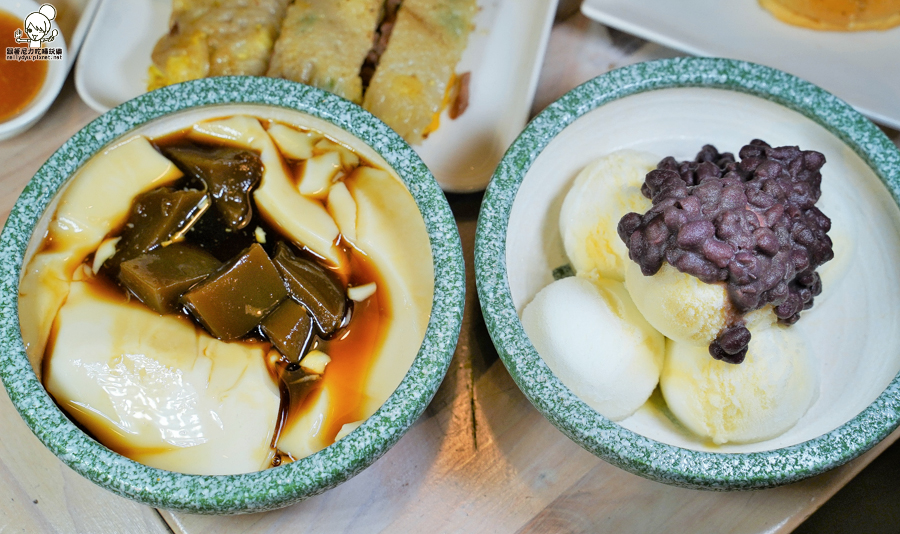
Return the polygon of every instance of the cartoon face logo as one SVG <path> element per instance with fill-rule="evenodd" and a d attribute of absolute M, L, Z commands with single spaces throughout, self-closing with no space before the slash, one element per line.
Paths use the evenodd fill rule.
<path fill-rule="evenodd" d="M 29 43 L 29 47 L 41 47 L 42 42 L 48 42 L 53 41 L 58 34 L 57 30 L 51 29 L 51 25 L 50 21 L 54 19 L 57 13 L 55 7 L 49 4 L 43 4 L 38 11 L 30 14 L 24 20 L 25 31 L 28 37 L 27 39 L 22 38 L 22 31 L 18 28 L 15 33 L 15 40 L 19 43 Z"/>

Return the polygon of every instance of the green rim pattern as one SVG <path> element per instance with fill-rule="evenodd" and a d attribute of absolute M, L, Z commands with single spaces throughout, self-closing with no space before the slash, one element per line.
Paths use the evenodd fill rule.
<path fill-rule="evenodd" d="M 890 434 L 900 423 L 900 375 L 896 376 L 883 393 L 857 417 L 825 435 L 803 443 L 771 451 L 737 454 L 699 452 L 664 444 L 627 430 L 597 413 L 568 390 L 549 370 L 526 336 L 513 305 L 507 276 L 505 243 L 510 212 L 522 179 L 540 153 L 562 130 L 589 111 L 620 98 L 651 90 L 687 87 L 706 87 L 747 93 L 795 110 L 829 130 L 856 152 L 886 185 L 896 201 L 900 198 L 900 151 L 878 128 L 844 102 L 812 84 L 778 70 L 746 62 L 712 58 L 681 58 L 643 63 L 614 70 L 577 87 L 546 108 L 526 128 L 505 154 L 494 174 L 483 201 L 476 234 L 475 267 L 478 292 L 487 327 L 500 356 L 516 383 L 535 407 L 567 436 L 590 452 L 619 467 L 653 480 L 684 487 L 718 490 L 764 488 L 790 483 L 821 473 L 857 457 Z"/>
<path fill-rule="evenodd" d="M 458 339 L 464 306 L 465 278 L 460 237 L 446 199 L 426 166 L 405 141 L 378 119 L 355 104 L 315 88 L 279 79 L 248 77 L 229 77 L 198 80 L 164 88 L 131 100 L 96 119 L 73 136 L 38 170 L 16 203 L 0 236 L 0 262 L 4 267 L 0 285 L 0 376 L 15 407 L 38 438 L 65 463 L 87 478 L 117 494 L 156 507 L 201 514 L 258 512 L 282 507 L 320 493 L 352 477 L 384 454 L 422 414 L 445 376 Z M 428 230 L 434 263 L 435 284 L 432 312 L 422 346 L 401 384 L 378 411 L 348 437 L 318 453 L 285 466 L 250 474 L 219 476 L 186 475 L 147 467 L 110 451 L 76 428 L 52 401 L 34 375 L 24 350 L 18 323 L 18 285 L 23 257 L 34 226 L 60 186 L 89 158 L 114 139 L 158 117 L 197 107 L 224 104 L 263 104 L 300 111 L 335 124 L 370 145 L 397 171 L 418 204 Z"/>

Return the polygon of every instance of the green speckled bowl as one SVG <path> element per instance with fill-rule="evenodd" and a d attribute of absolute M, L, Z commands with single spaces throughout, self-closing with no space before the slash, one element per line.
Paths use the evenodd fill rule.
<path fill-rule="evenodd" d="M 283 80 L 267 78 L 236 77 L 204 79 L 161 89 L 129 101 L 96 119 L 72 137 L 39 170 L 16 203 L 0 237 L 0 262 L 3 266 L 0 299 L 0 375 L 14 405 L 40 440 L 67 465 L 97 484 L 117 494 L 154 507 L 205 514 L 258 512 L 282 507 L 320 493 L 352 477 L 384 454 L 422 414 L 444 377 L 457 342 L 464 304 L 464 270 L 459 236 L 445 197 L 425 165 L 409 146 L 386 125 L 356 105 L 323 91 Z M 180 115 L 201 116 L 213 107 L 221 116 L 247 109 L 281 117 L 299 112 L 355 135 L 382 157 L 401 177 L 420 208 L 430 238 L 435 278 L 433 307 L 425 338 L 409 372 L 382 407 L 346 438 L 313 455 L 287 465 L 255 473 L 226 476 L 202 476 L 178 474 L 144 466 L 108 450 L 78 429 L 55 405 L 36 378 L 24 351 L 17 314 L 17 290 L 23 258 L 36 224 L 62 184 L 90 157 L 114 140 L 136 129 L 146 130 Z"/>
<path fill-rule="evenodd" d="M 517 384 L 537 409 L 576 443 L 616 466 L 657 481 L 685 487 L 720 490 L 773 487 L 813 476 L 853 459 L 887 436 L 900 422 L 900 335 L 894 333 L 900 317 L 900 262 L 900 152 L 878 128 L 836 97 L 798 78 L 767 67 L 726 59 L 683 58 L 632 65 L 600 76 L 567 93 L 537 116 L 516 140 L 499 165 L 485 194 L 477 232 L 475 263 L 478 292 L 487 325 L 499 355 Z M 795 326 L 809 339 L 819 368 L 818 397 L 800 421 L 784 434 L 758 443 L 715 446 L 692 435 L 671 416 L 661 401 L 648 403 L 632 416 L 618 423 L 603 417 L 574 395 L 547 367 L 530 342 L 519 320 L 522 310 L 540 289 L 552 282 L 552 270 L 568 263 L 558 227 L 561 202 L 578 172 L 591 161 L 614 150 L 629 148 L 691 160 L 704 143 L 735 153 L 754 137 L 776 145 L 796 145 L 826 154 L 821 207 L 833 220 L 836 259 L 821 269 L 825 290 Z"/>

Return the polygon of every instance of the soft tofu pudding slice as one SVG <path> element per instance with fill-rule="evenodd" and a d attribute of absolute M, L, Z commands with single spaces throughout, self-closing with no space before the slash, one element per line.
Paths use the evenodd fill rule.
<path fill-rule="evenodd" d="M 386 172 L 370 168 L 360 168 L 346 181 L 358 207 L 357 246 L 364 251 L 377 269 L 386 287 L 392 325 L 386 329 L 381 348 L 382 353 L 404 355 L 402 360 L 378 358 L 374 361 L 365 394 L 380 406 L 397 386 L 415 357 L 428 323 L 433 292 L 433 272 L 430 249 L 423 246 L 422 239 L 427 239 L 427 232 L 420 214 L 414 203 L 396 202 L 397 198 L 410 195 L 403 186 Z M 397 374 L 397 364 L 404 370 L 403 374 Z M 427 270 L 416 266 L 427 265 Z M 395 228 L 404 228 L 398 233 Z"/>
<path fill-rule="evenodd" d="M 347 405 L 339 399 L 358 398 L 359 408 L 357 419 L 364 419 L 372 415 L 397 387 L 414 359 L 427 327 L 433 295 L 433 270 L 426 230 L 418 209 L 413 202 L 397 202 L 398 198 L 410 196 L 404 186 L 387 172 L 369 167 L 360 167 L 344 181 L 357 207 L 357 238 L 354 243 L 378 272 L 381 279 L 374 294 L 355 304 L 354 312 L 375 316 L 375 309 L 380 307 L 385 325 L 377 336 L 364 330 L 351 330 L 345 344 L 337 348 L 342 354 L 328 353 L 333 357 L 329 367 L 336 376 L 338 367 L 353 361 L 358 353 L 366 351 L 366 347 L 377 347 L 366 378 L 359 388 L 347 388 L 347 381 L 332 379 L 326 371 L 321 388 L 311 394 L 311 408 L 302 416 L 287 423 L 279 441 L 279 448 L 294 455 L 304 456 L 327 446 L 347 421 L 336 407 Z M 353 374 L 353 369 L 346 369 L 347 376 Z"/>
<path fill-rule="evenodd" d="M 170 161 L 157 152 L 144 137 L 135 136 L 114 145 L 89 161 L 77 174 L 63 192 L 47 231 L 44 247 L 32 258 L 24 272 L 19 288 L 20 297 L 19 312 L 23 338 L 32 366 L 40 377 L 40 363 L 54 317 L 66 298 L 69 283 L 76 268 L 99 247 L 107 235 L 126 221 L 133 199 L 139 194 L 177 180 L 183 175 Z"/>
<path fill-rule="evenodd" d="M 56 402 L 89 433 L 109 448 L 146 465 L 190 474 L 237 474 L 255 471 L 313 454 L 347 435 L 380 407 L 399 385 L 417 354 L 430 319 L 434 275 L 428 232 L 414 199 L 381 158 L 365 145 L 354 146 L 343 132 L 319 132 L 239 115 L 181 125 L 179 132 L 152 140 L 137 135 L 93 157 L 63 192 L 50 219 L 47 235 L 25 270 L 20 286 L 22 333 L 35 370 Z M 216 168 L 240 168 L 244 163 L 257 170 L 240 191 L 215 192 Z M 198 207 L 183 221 L 157 215 L 186 196 Z M 269 296 L 260 304 L 257 273 L 261 269 L 267 272 Z M 217 314 L 227 307 L 244 310 L 240 323 Z M 328 158 L 336 172 L 320 172 L 308 161 Z M 152 239 L 137 239 L 142 227 L 145 215 Z M 240 268 L 251 272 L 249 282 L 230 275 Z M 209 230 L 210 220 L 226 223 L 225 230 Z M 232 162 L 207 160 L 216 153 Z M 304 180 L 312 180 L 316 187 L 302 187 Z M 239 175 L 225 181 L 243 182 Z"/>
<path fill-rule="evenodd" d="M 273 454 L 271 444 L 280 406 L 280 394 L 265 365 L 263 343 L 225 343 L 210 336 L 181 316 L 171 315 L 162 316 L 133 301 L 127 302 L 124 295 L 96 280 L 71 282 L 68 298 L 57 316 L 46 365 L 46 387 L 63 408 L 108 447 L 146 465 L 193 474 L 230 474 L 257 471 L 269 465 Z"/>

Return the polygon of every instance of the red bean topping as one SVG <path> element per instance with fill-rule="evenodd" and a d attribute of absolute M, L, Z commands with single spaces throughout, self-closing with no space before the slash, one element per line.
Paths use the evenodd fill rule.
<path fill-rule="evenodd" d="M 732 305 L 741 314 L 772 304 L 781 323 L 788 325 L 798 321 L 800 312 L 811 307 L 815 296 L 821 293 L 821 280 L 815 270 L 833 257 L 832 243 L 827 234 L 832 222 L 815 205 L 821 194 L 821 169 L 825 162 L 824 154 L 813 151 L 804 151 L 795 146 L 772 147 L 762 140 L 754 140 L 739 150 L 740 162 L 730 153 L 719 153 L 713 145 L 704 145 L 693 161 L 680 162 L 667 156 L 647 175 L 641 190 L 654 206 L 644 214 L 629 213 L 620 220 L 617 233 L 629 249 L 629 257 L 639 265 L 645 276 L 653 275 L 661 268 L 663 261 L 708 283 L 724 281 Z M 710 344 L 710 352 L 714 358 L 733 363 L 743 361 L 750 335 L 739 317 Z"/>
<path fill-rule="evenodd" d="M 746 355 L 751 335 L 748 329 L 743 325 L 737 325 L 726 328 L 710 346 L 709 351 L 711 355 L 714 359 L 720 360 L 730 363 L 737 364 L 742 363 Z"/>

